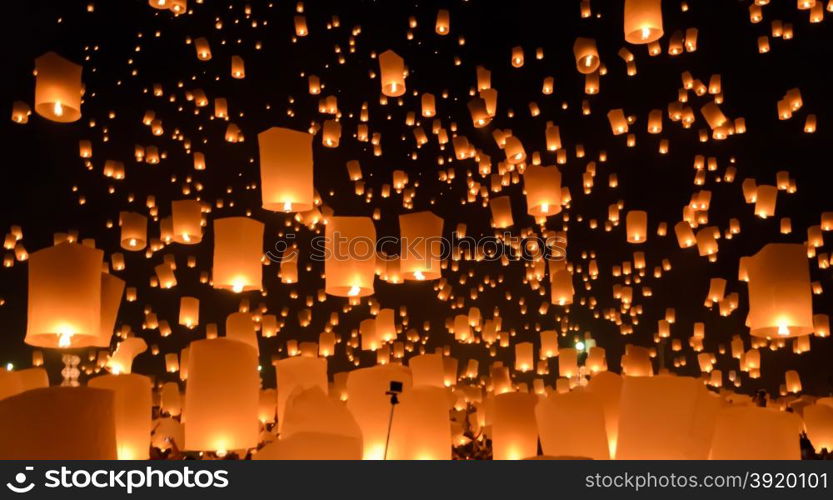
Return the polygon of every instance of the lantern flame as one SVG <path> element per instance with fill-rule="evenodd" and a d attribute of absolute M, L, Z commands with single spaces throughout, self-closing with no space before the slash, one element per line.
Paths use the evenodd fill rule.
<path fill-rule="evenodd" d="M 56 101 L 54 104 L 53 109 L 55 115 L 58 116 L 62 116 L 63 114 L 63 107 L 60 101 Z"/>

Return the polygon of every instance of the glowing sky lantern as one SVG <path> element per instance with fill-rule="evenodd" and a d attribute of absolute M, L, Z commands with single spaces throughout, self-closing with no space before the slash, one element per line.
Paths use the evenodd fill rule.
<path fill-rule="evenodd" d="M 98 338 L 93 345 L 97 347 L 101 347 L 106 348 L 110 346 L 112 335 L 117 322 L 118 314 L 126 284 L 124 280 L 107 273 L 101 273 L 101 303 L 100 308 L 101 320 Z"/>
<path fill-rule="evenodd" d="M 312 134 L 283 128 L 273 127 L 258 135 L 262 206 L 268 210 L 276 212 L 299 212 L 311 210 L 314 206 Z"/>
<path fill-rule="evenodd" d="M 387 435 L 387 428 L 390 416 L 390 396 L 385 394 L 390 388 L 390 381 L 402 382 L 402 398 L 406 397 L 412 386 L 412 378 L 409 370 L 401 366 L 389 365 L 379 365 L 367 368 L 361 368 L 350 371 L 347 380 L 347 407 L 360 426 L 363 438 L 364 449 L 363 459 L 378 460 L 385 458 Z"/>
<path fill-rule="evenodd" d="M 633 44 L 648 44 L 656 41 L 663 36 L 663 25 L 661 5 L 661 0 L 625 0 L 624 9 L 624 33 L 626 41 Z"/>
<path fill-rule="evenodd" d="M 600 67 L 600 60 L 595 40 L 588 38 L 580 38 L 576 39 L 573 46 L 573 50 L 577 69 L 579 73 L 587 75 L 595 72 Z"/>
<path fill-rule="evenodd" d="M 365 217 L 339 217 L 331 217 L 326 227 L 325 249 L 326 253 L 325 269 L 326 281 L 325 289 L 327 294 L 342 297 L 362 297 L 374 294 L 376 232 L 371 218 Z"/>
<path fill-rule="evenodd" d="M 636 210 L 632 210 L 627 213 L 626 218 L 627 241 L 630 243 L 640 244 L 645 242 L 647 238 L 647 221 L 648 215 L 646 211 Z"/>
<path fill-rule="evenodd" d="M 33 252 L 29 258 L 29 278 L 27 329 L 25 342 L 33 346 L 57 348 L 71 348 L 95 345 L 101 331 L 101 272 L 103 257 L 103 251 L 76 244 L 65 243 Z"/>
<path fill-rule="evenodd" d="M 391 428 L 391 435 L 388 450 L 388 459 L 395 460 L 451 460 L 451 427 L 448 420 L 450 405 L 448 395 L 444 387 L 426 386 L 414 386 L 402 399 L 395 412 Z"/>
<path fill-rule="evenodd" d="M 115 396 L 114 401 L 115 412 L 117 455 L 120 460 L 143 460 L 149 458 L 151 431 L 152 400 L 151 393 L 151 380 L 146 376 L 134 374 L 123 374 L 119 375 L 104 375 L 90 379 L 88 386 L 94 388 L 107 389 L 113 391 Z"/>
<path fill-rule="evenodd" d="M 283 424 L 287 401 L 297 391 L 303 391 L 315 387 L 319 388 L 326 395 L 328 391 L 327 376 L 327 362 L 326 358 L 299 356 L 280 360 L 275 363 L 277 387 L 278 387 L 277 412 L 279 425 L 283 428 Z"/>
<path fill-rule="evenodd" d="M 524 172 L 523 180 L 527 203 L 527 213 L 537 217 L 543 216 L 547 217 L 561 212 L 561 173 L 556 166 L 545 167 L 531 164 Z"/>
<path fill-rule="evenodd" d="M 813 332 L 813 316 L 809 269 L 804 246 L 800 244 L 770 243 L 765 246 L 756 254 L 747 260 L 749 305 L 748 325 L 753 336 L 773 338 L 807 335 Z"/>
<path fill-rule="evenodd" d="M 188 382 L 186 387 L 184 409 L 185 434 L 184 449 L 214 451 L 223 454 L 228 451 L 255 447 L 258 442 L 258 409 L 260 384 L 256 351 L 251 346 L 238 341 L 225 339 L 196 340 L 190 344 L 188 360 Z"/>
<path fill-rule="evenodd" d="M 171 220 L 172 222 L 172 237 L 175 242 L 187 245 L 192 245 L 200 243 L 202 239 L 202 221 L 201 217 L 202 209 L 198 200 L 177 200 L 171 202 L 172 212 Z"/>
<path fill-rule="evenodd" d="M 609 458 L 608 438 L 605 425 L 604 408 L 594 394 L 586 392 L 572 392 L 565 394 L 552 394 L 545 398 L 539 399 L 535 411 L 538 430 L 540 436 L 543 453 L 551 456 L 584 457 L 600 460 L 605 460 Z M 581 422 L 582 432 L 563 432 L 569 428 L 576 422 Z"/>
<path fill-rule="evenodd" d="M 405 79 L 405 68 L 404 59 L 391 50 L 387 50 L 378 56 L 379 66 L 381 77 L 381 86 L 382 94 L 389 97 L 398 97 L 404 94 L 406 90 Z"/>
<path fill-rule="evenodd" d="M 421 281 L 437 279 L 441 277 L 441 268 L 443 219 L 428 211 L 400 215 L 399 220 L 401 240 L 401 247 L 399 264 L 401 276 L 407 280 Z"/>
<path fill-rule="evenodd" d="M 36 81 L 35 90 L 35 111 L 40 115 L 52 121 L 66 123 L 77 121 L 81 116 L 82 82 L 82 67 L 62 57 L 54 52 L 47 52 L 35 60 Z"/>
<path fill-rule="evenodd" d="M 0 401 L 0 424 L 5 431 L 0 434 L 0 459 L 35 460 L 112 460 L 117 458 L 115 393 L 110 390 L 82 387 L 52 387 L 36 389 Z"/>
<path fill-rule="evenodd" d="M 245 217 L 228 217 L 214 220 L 214 248 L 212 274 L 212 283 L 215 288 L 227 289 L 237 293 L 254 290 L 260 290 L 262 286 L 262 265 L 264 224 L 256 220 Z"/>
<path fill-rule="evenodd" d="M 493 456 L 495 460 L 519 460 L 537 455 L 537 447 L 538 433 L 535 415 L 536 396 L 532 394 L 515 392 L 510 392 L 494 396 L 494 411 L 492 427 Z"/>
<path fill-rule="evenodd" d="M 138 251 L 142 250 L 146 247 L 147 239 L 147 219 L 144 215 L 132 212 L 122 211 L 119 216 L 119 220 L 121 228 L 121 248 L 130 251 Z"/>

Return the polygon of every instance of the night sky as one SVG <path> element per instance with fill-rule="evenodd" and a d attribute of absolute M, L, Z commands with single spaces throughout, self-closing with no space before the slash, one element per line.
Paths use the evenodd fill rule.
<path fill-rule="evenodd" d="M 377 196 L 395 170 L 407 170 L 411 186 L 418 182 L 412 210 L 430 210 L 444 219 L 446 236 L 462 221 L 472 236 L 492 234 L 489 208 L 478 201 L 465 204 L 467 174 L 488 187 L 474 160 L 455 161 L 451 143 L 441 150 L 428 120 L 418 116 L 421 93 L 437 95 L 437 119 L 492 158 L 492 172 L 504 157 L 491 135 L 494 129 L 512 129 L 529 153 L 540 150 L 543 165 L 555 164 L 555 154 L 545 150 L 545 122 L 558 124 L 568 159 L 560 169 L 573 201 L 545 227 L 568 232 L 567 260 L 588 269 L 582 253 L 594 252 L 601 274 L 587 291 L 580 273 L 574 273 L 575 301 L 569 308 L 552 305 L 545 316 L 537 313 L 539 303 L 550 300 L 548 279 L 542 281 L 543 296 L 524 283 L 524 263 L 461 262 L 458 271 L 442 271 L 454 288 L 455 300 L 439 301 L 431 283 L 388 284 L 377 279 L 375 298 L 383 308 L 407 306 L 409 325 L 427 337 L 426 351 L 449 345 L 462 370 L 470 357 L 480 360 L 480 376 L 488 376 L 489 352 L 483 343 L 460 345 L 444 326 L 446 318 L 479 307 L 486 319 L 499 306 L 503 331 L 516 331 L 509 348 L 498 348 L 496 359 L 513 366 L 515 342 L 539 342 L 536 328 L 562 331 L 561 345 L 570 346 L 587 332 L 607 351 L 607 365 L 616 372 L 626 343 L 649 346 L 667 307 L 677 309 L 671 337 L 682 341 L 681 353 L 666 352 L 666 365 L 677 374 L 699 376 L 697 356 L 687 344 L 695 321 L 706 323 L 705 351 L 718 352 L 716 369 L 740 371 L 728 344 L 739 333 L 749 349 L 746 284 L 737 281 L 738 261 L 770 242 L 805 242 L 807 227 L 818 224 L 821 212 L 832 210 L 830 165 L 833 34 L 829 19 L 813 24 L 793 1 L 772 0 L 759 24 L 749 22 L 749 0 L 689 0 L 684 13 L 678 1 L 663 1 L 663 54 L 651 58 L 645 46 L 627 45 L 636 58 L 637 74 L 629 78 L 618 52 L 624 45 L 621 1 L 591 0 L 593 16 L 581 19 L 578 1 L 307 1 L 302 8 L 311 34 L 296 39 L 292 22 L 298 4 L 290 1 L 189 1 L 189 13 L 175 17 L 138 0 L 85 2 L 28 0 L 6 4 L 2 89 L 6 117 L 2 126 L 3 175 L 0 184 L 0 231 L 20 224 L 29 254 L 51 244 L 53 233 L 74 229 L 105 251 L 105 260 L 120 249 L 117 222 L 121 209 L 146 213 L 145 198 L 154 194 L 161 217 L 169 215 L 171 200 L 198 197 L 215 206 L 201 246 L 169 245 L 146 260 L 144 252 L 125 252 L 127 271 L 114 273 L 139 289 L 137 302 L 122 302 L 118 320 L 161 351 L 137 356 L 133 371 L 175 381 L 178 375 L 164 373 L 164 356 L 205 335 L 205 323 L 217 323 L 222 333 L 227 314 L 237 311 L 241 296 L 199 283 L 199 271 L 211 271 L 211 221 L 215 218 L 247 214 L 265 223 L 264 252 L 283 237 L 287 216 L 261 209 L 257 133 L 274 126 L 303 130 L 332 117 L 318 112 L 319 97 L 337 96 L 343 132 L 339 148 L 324 148 L 318 135 L 314 138 L 315 189 L 336 215 L 369 215 L 380 207 L 377 236 L 397 235 L 403 195 Z M 347 299 L 314 300 L 311 325 L 299 327 L 296 315 L 324 284 L 320 262 L 305 272 L 307 257 L 301 252 L 299 285 L 281 285 L 276 264 L 263 268 L 265 296 L 252 292 L 241 294 L 255 307 L 262 302 L 273 315 L 289 307 L 285 325 L 275 338 L 260 340 L 263 385 L 275 386 L 270 357 L 285 357 L 287 339 L 316 342 L 332 311 L 341 311 Z M 33 103 L 35 58 L 50 49 L 84 66 L 85 95 L 81 120 L 71 124 L 53 123 L 33 114 L 24 126 L 8 120 L 13 100 Z M 752 381 L 744 372 L 740 392 L 777 391 L 786 370 L 798 370 L 806 392 L 823 396 L 833 390 L 833 342 L 813 336 L 809 353 L 793 355 L 790 341 L 781 351 L 762 350 L 762 378 Z M 688 95 L 698 120 L 688 130 L 667 118 L 667 104 L 676 100 L 684 70 L 707 84 L 712 74 L 722 75 L 723 112 L 731 118 L 745 117 L 747 133 L 700 143 L 697 130 L 708 128 L 698 108 L 714 97 Z M 33 348 L 25 345 L 27 264 L 16 261 L 13 267 L 0 269 L 0 362 L 29 367 Z M 673 231 L 693 193 L 704 188 L 712 192 L 708 224 L 725 232 L 732 217 L 740 220 L 741 232 L 730 240 L 721 239 L 716 263 L 678 246 Z M 644 298 L 635 284 L 634 299 L 643 309 L 632 335 L 623 337 L 602 311 L 620 307 L 611 290 L 625 278 L 612 276 L 610 267 L 632 259 L 634 250 L 645 251 L 648 265 L 641 285 L 650 286 L 654 295 Z M 786 169 L 796 181 L 797 193 L 779 192 L 775 218 L 759 219 L 743 198 L 740 184 L 746 177 L 774 186 L 776 172 Z M 490 69 L 498 98 L 498 113 L 487 128 L 473 129 L 467 107 L 478 64 Z M 370 55 L 391 49 L 403 57 L 409 70 L 406 95 L 381 106 L 377 60 Z M 584 76 L 577 73 L 572 48 L 578 36 L 595 38 L 606 72 L 597 95 L 584 95 Z M 225 142 L 226 121 L 213 118 L 213 105 L 198 109 L 184 95 L 195 88 L 229 101 L 230 120 L 243 130 L 244 143 Z M 728 279 L 727 293 L 738 292 L 741 307 L 726 318 L 703 306 L 711 277 Z M 629 210 L 649 211 L 649 242 L 638 246 L 625 242 L 624 214 Z M 527 211 L 521 182 L 489 196 L 511 195 L 515 223 L 510 232 L 537 227 Z M 168 290 L 149 287 L 149 278 L 166 253 L 176 255 L 178 287 Z M 605 114 L 616 107 L 635 117 L 636 147 L 628 148 L 624 136 L 613 136 Z M 809 259 L 811 275 L 826 291 L 813 297 L 815 314 L 831 313 L 832 274 Z M 382 157 L 354 136 L 362 102 L 369 103 L 369 130 L 381 133 Z M 177 325 L 179 296 L 200 298 L 200 326 L 192 331 Z M 668 56 L 667 37 L 691 27 L 698 28 L 697 51 Z M 793 39 L 770 38 L 771 52 L 759 55 L 756 43 L 776 19 L 793 24 Z M 788 120 L 778 120 L 775 103 L 791 88 L 800 88 L 804 106 Z M 367 187 L 376 193 L 371 203 L 356 195 L 344 164 L 359 159 Z M 369 312 L 366 301 L 341 316 L 336 331 L 345 341 Z M 170 323 L 174 334 L 166 338 L 141 326 L 145 306 Z M 694 186 L 694 155 L 717 158 L 718 170 L 707 173 L 705 186 Z M 157 166 L 135 161 L 136 145 L 155 145 L 167 155 Z M 177 130 L 206 156 L 207 170 L 194 172 L 192 155 L 172 133 Z M 430 141 L 418 150 L 405 117 L 414 110 Z M 622 222 L 607 233 L 602 228 L 609 205 L 623 199 Z M 125 162 L 127 178 L 115 181 L 101 175 L 107 159 Z M 646 133 L 647 114 L 653 109 L 664 110 L 663 131 L 657 136 Z M 451 34 L 441 37 L 433 31 L 438 8 L 450 10 Z M 200 62 L 187 39 L 207 37 L 213 59 Z M 140 120 L 148 109 L 164 122 L 165 134 L 157 137 Z M 330 373 L 350 369 L 342 342 L 329 362 Z M 46 351 L 46 366 L 54 382 L 60 380 L 60 352 Z M 592 160 L 597 168 L 592 193 L 584 194 L 581 177 Z M 487 276 L 503 280 L 471 300 L 469 291 Z M 230 78 L 231 55 L 245 59 L 246 78 Z M 78 140 L 92 140 L 91 171 L 78 155 Z M 526 64 L 517 70 L 509 64 L 514 46 L 523 46 Z M 325 84 L 321 96 L 308 94 L 307 78 L 312 73 Z M 818 131 L 804 134 L 804 120 L 810 112 L 818 117 Z M 667 257 L 673 268 L 655 280 L 651 270 Z M 376 353 L 355 350 L 364 367 L 376 363 Z M 541 87 L 545 76 L 555 77 L 555 92 L 542 96 Z M 779 218 L 792 218 L 792 234 L 779 234 Z M 457 177 L 450 183 L 439 180 L 439 172 L 453 166 Z M 544 382 L 552 386 L 559 371 L 553 358 Z M 728 166 L 738 169 L 733 183 L 719 181 Z M 314 232 L 298 224 L 297 239 L 304 244 Z M 668 223 L 668 237 L 656 236 L 657 223 Z M 406 37 L 410 16 L 418 21 L 411 40 Z M 515 381 L 530 383 L 537 374 L 515 374 Z M 686 367 L 670 367 L 674 356 L 685 356 Z M 659 140 L 669 140 L 669 154 L 658 154 Z M 149 221 L 149 236 L 159 236 L 159 222 Z M 164 99 L 151 95 L 154 83 L 163 86 Z M 617 189 L 606 185 L 611 172 L 619 176 Z M 190 254 L 198 258 L 195 270 L 184 265 Z M 539 105 L 540 116 L 530 116 L 529 102 Z M 519 298 L 524 297 L 529 311 L 521 315 Z M 587 151 L 584 158 L 575 157 L 578 143 Z M 458 296 L 464 297 L 463 309 L 452 309 Z M 590 230 L 590 218 L 598 219 L 600 229 Z M 585 98 L 592 113 L 581 113 Z M 461 285 L 460 274 L 474 273 Z M 562 332 L 565 316 L 572 330 Z"/>

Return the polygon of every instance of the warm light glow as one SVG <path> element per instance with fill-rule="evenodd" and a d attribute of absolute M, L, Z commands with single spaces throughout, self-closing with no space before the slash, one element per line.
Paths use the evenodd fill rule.
<path fill-rule="evenodd" d="M 421 281 L 425 279 L 425 277 L 422 271 L 415 271 L 414 274 L 414 276 L 416 279 Z"/>
<path fill-rule="evenodd" d="M 348 296 L 355 297 L 353 296 L 358 296 L 361 291 L 361 287 L 356 285 L 353 285 L 348 292 Z"/>
<path fill-rule="evenodd" d="M 62 116 L 63 114 L 63 107 L 60 101 L 56 101 L 54 104 L 54 114 L 57 116 Z"/>

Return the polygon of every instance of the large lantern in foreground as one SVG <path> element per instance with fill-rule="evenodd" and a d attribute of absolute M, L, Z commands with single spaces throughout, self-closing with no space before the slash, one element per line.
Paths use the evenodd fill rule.
<path fill-rule="evenodd" d="M 765 246 L 755 255 L 747 259 L 749 306 L 749 315 L 747 320 L 751 335 L 761 337 L 793 337 L 810 334 L 813 330 L 812 300 L 809 269 L 804 245 L 799 244 L 772 243 Z"/>
<path fill-rule="evenodd" d="M 285 419 L 286 404 L 290 397 L 297 391 L 303 391 L 315 387 L 321 389 L 325 395 L 328 391 L 327 370 L 327 362 L 326 358 L 299 356 L 280 360 L 275 363 L 277 388 L 278 388 L 277 403 L 277 413 L 279 425 L 282 432 Z"/>
<path fill-rule="evenodd" d="M 452 451 L 451 430 L 448 417 L 450 406 L 447 392 L 444 387 L 419 386 L 414 388 L 403 398 L 392 420 L 388 458 L 394 460 L 450 460 Z"/>
<path fill-rule="evenodd" d="M 195 450 L 225 451 L 251 448 L 257 446 L 259 429 L 258 410 L 260 386 L 257 353 L 250 345 L 235 340 L 221 339 L 191 341 L 188 358 L 188 382 L 186 387 L 184 410 L 185 434 L 184 449 Z"/>
<path fill-rule="evenodd" d="M 634 44 L 648 44 L 654 42 L 663 36 L 663 28 L 661 4 L 661 0 L 625 0 L 624 9 L 624 35 L 627 42 Z"/>
<path fill-rule="evenodd" d="M 112 390 L 114 393 L 117 453 L 119 460 L 143 460 L 149 458 L 151 434 L 152 399 L 151 382 L 148 377 L 136 374 L 123 374 L 119 375 L 106 375 L 89 379 L 88 387 Z"/>
<path fill-rule="evenodd" d="M 517 460 L 537 456 L 537 445 L 538 433 L 535 415 L 536 395 L 527 393 L 510 392 L 494 396 L 494 415 L 492 427 L 493 456 L 495 460 Z"/>
<path fill-rule="evenodd" d="M 388 427 L 390 415 L 390 397 L 384 393 L 390 389 L 390 383 L 394 381 L 402 383 L 402 398 L 406 397 L 412 386 L 412 378 L 409 369 L 395 365 L 378 365 L 372 367 L 353 370 L 349 372 L 347 379 L 347 406 L 361 429 L 364 449 L 363 454 L 364 459 L 380 460 L 385 457 Z"/>
<path fill-rule="evenodd" d="M 400 265 L 400 274 L 404 279 L 420 281 L 437 279 L 441 277 L 440 260 L 442 253 L 442 239 L 443 219 L 428 211 L 399 215 L 401 242 Z"/>
<path fill-rule="evenodd" d="M 48 52 L 35 60 L 36 79 L 35 94 L 35 111 L 43 117 L 53 121 L 67 123 L 76 121 L 81 118 L 82 74 L 82 66 L 74 63 L 53 52 Z"/>
<path fill-rule="evenodd" d="M 229 289 L 237 293 L 245 291 L 258 290 L 262 289 L 262 265 L 264 224 L 256 220 L 244 217 L 229 217 L 214 220 L 214 249 L 212 281 L 214 288 Z"/>
<path fill-rule="evenodd" d="M 96 344 L 100 334 L 101 324 L 101 295 L 103 251 L 69 242 L 33 252 L 29 258 L 28 315 L 25 343 L 40 347 L 65 348 L 85 347 Z"/>
<path fill-rule="evenodd" d="M 260 155 L 260 170 L 262 207 L 268 210 L 278 212 L 298 212 L 310 210 L 314 207 L 313 160 L 312 135 L 308 133 L 284 128 L 274 127 L 258 134 L 258 140 Z"/>
<path fill-rule="evenodd" d="M 0 451 L 0 460 L 112 460 L 116 458 L 116 441 L 114 395 L 113 391 L 86 387 L 52 387 L 31 390 L 0 401 Z"/>
<path fill-rule="evenodd" d="M 327 294 L 344 297 L 362 297 L 374 294 L 376 232 L 371 217 L 332 217 L 326 227 L 325 250 L 326 255 L 325 266 L 326 283 L 325 290 Z"/>

